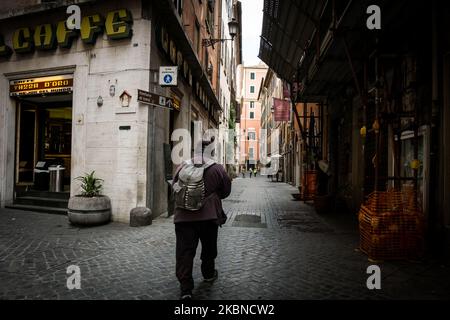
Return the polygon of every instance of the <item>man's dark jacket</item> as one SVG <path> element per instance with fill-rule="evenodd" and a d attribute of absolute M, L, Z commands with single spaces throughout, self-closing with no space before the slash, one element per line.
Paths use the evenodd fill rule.
<path fill-rule="evenodd" d="M 228 197 L 231 191 L 231 180 L 222 165 L 216 163 L 205 169 L 204 173 L 205 193 L 205 198 L 206 200 L 204 205 L 199 211 L 191 211 L 180 208 L 175 208 L 174 223 L 196 221 L 216 220 L 218 224 L 224 223 L 223 216 L 222 199 Z M 177 182 L 179 173 L 184 164 L 181 164 L 176 171 L 173 183 Z"/>

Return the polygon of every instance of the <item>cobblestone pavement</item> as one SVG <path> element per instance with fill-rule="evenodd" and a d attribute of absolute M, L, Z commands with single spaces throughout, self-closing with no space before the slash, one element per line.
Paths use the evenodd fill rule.
<path fill-rule="evenodd" d="M 219 279 L 213 284 L 204 283 L 200 274 L 199 248 L 195 263 L 194 279 L 196 284 L 194 295 L 199 299 L 422 299 L 450 298 L 450 269 L 448 264 L 429 259 L 419 262 L 380 263 L 382 275 L 381 290 L 368 290 L 366 269 L 371 263 L 358 249 L 358 230 L 355 218 L 344 214 L 317 215 L 309 205 L 293 200 L 292 194 L 298 191 L 288 184 L 272 182 L 263 177 L 234 179 L 232 195 L 223 203 L 229 218 L 225 226 L 219 230 L 219 256 L 217 260 Z M 174 272 L 175 258 L 175 238 L 172 218 L 158 217 L 150 227 L 133 228 L 119 222 L 92 228 L 77 228 L 69 225 L 66 216 L 0 209 L 0 299 L 178 299 L 179 291 Z M 69 265 L 78 265 L 81 271 L 81 290 L 70 290 L 66 288 L 67 277 L 66 270 Z"/>

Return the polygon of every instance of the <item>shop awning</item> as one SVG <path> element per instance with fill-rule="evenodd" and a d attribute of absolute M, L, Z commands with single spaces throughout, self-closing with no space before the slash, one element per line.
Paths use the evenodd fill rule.
<path fill-rule="evenodd" d="M 281 78 L 289 82 L 292 81 L 297 69 L 297 66 L 305 52 L 312 34 L 315 29 L 322 10 L 326 1 L 322 0 L 311 0 L 307 1 L 289 0 L 264 0 L 263 23 L 260 42 L 259 58 L 263 61 Z"/>
<path fill-rule="evenodd" d="M 362 61 L 371 55 L 376 47 L 375 39 L 377 34 L 382 39 L 384 48 L 396 48 L 399 40 L 404 32 L 408 16 L 404 12 L 411 12 L 412 3 L 405 0 L 394 1 L 382 0 L 337 1 L 289 0 L 264 0 L 264 7 L 263 26 L 261 36 L 259 57 L 276 73 L 278 77 L 291 83 L 299 81 L 300 85 L 300 93 L 298 102 L 319 102 L 332 95 L 338 94 L 350 84 L 355 85 L 355 74 L 360 73 L 363 66 Z M 378 4 L 382 11 L 382 29 L 376 33 L 366 27 L 368 5 Z"/>

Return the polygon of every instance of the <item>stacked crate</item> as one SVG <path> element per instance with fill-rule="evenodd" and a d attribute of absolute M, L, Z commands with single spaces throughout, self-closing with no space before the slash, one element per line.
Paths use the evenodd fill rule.
<path fill-rule="evenodd" d="M 417 258 L 421 256 L 423 252 L 424 240 L 423 229 L 423 218 L 422 213 L 415 200 L 415 193 L 395 191 L 391 190 L 387 191 L 376 191 L 370 194 L 367 201 L 361 207 L 359 213 L 360 245 L 361 250 L 368 255 L 371 260 L 393 260 L 400 259 Z"/>

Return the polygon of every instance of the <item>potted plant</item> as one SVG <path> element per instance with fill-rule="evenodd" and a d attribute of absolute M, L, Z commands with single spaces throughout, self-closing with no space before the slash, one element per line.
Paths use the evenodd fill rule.
<path fill-rule="evenodd" d="M 101 195 L 102 184 L 103 180 L 94 176 L 95 170 L 90 173 L 76 178 L 81 184 L 82 193 L 69 199 L 68 208 L 68 218 L 70 223 L 77 225 L 97 225 L 109 222 L 111 218 L 111 202 L 108 196 Z"/>

